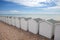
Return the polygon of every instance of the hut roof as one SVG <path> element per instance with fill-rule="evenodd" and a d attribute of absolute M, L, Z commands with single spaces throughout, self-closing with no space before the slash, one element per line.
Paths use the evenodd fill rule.
<path fill-rule="evenodd" d="M 44 19 L 38 18 L 33 19 L 38 22 L 43 20 Z"/>
<path fill-rule="evenodd" d="M 52 23 L 55 23 L 59 21 L 57 21 L 52 19 L 48 19 L 50 20 L 46 20 Z"/>
<path fill-rule="evenodd" d="M 27 18 L 23 17 L 20 17 L 20 19 L 25 19 L 26 21 L 30 19 L 31 19 L 31 17 Z"/>

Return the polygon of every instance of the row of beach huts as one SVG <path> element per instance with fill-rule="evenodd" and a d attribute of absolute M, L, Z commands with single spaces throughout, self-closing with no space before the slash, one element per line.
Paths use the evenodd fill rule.
<path fill-rule="evenodd" d="M 51 39 L 54 35 L 54 40 L 60 40 L 60 21 L 52 20 L 54 19 L 47 20 L 39 18 L 35 18 L 27 17 L 29 18 L 22 17 L 10 16 L 0 16 L 0 21 L 1 21 L 10 25 L 14 26 L 18 28 L 20 28 L 26 31 L 30 32 L 34 34 L 38 34 L 46 37 Z"/>

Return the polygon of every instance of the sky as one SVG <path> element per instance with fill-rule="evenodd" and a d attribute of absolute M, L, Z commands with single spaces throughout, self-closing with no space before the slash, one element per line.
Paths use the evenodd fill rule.
<path fill-rule="evenodd" d="M 60 0 L 0 0 L 0 14 L 17 14 L 15 13 L 20 14 L 59 14 L 60 12 Z"/>
<path fill-rule="evenodd" d="M 60 15 L 60 0 L 0 0 L 0 15 L 4 14 L 4 15 L 17 14 L 24 14 L 22 15 L 26 14 L 26 15 L 30 14 L 28 15 L 33 14 L 34 15 L 39 14 L 37 16 L 41 14 L 50 14 L 48 15 L 53 14 L 55 14 L 52 16 L 56 17 L 57 16 L 53 16 L 57 14 L 58 18 Z M 58 15 L 59 15 L 59 16 L 58 17 Z"/>

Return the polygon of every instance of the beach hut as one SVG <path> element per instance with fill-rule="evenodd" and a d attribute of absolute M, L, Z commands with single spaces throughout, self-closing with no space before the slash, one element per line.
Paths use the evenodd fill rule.
<path fill-rule="evenodd" d="M 25 30 L 26 32 L 28 29 L 28 19 L 29 19 L 31 18 L 27 18 L 21 17 L 21 21 L 20 19 L 21 23 L 21 29 Z"/>
<path fill-rule="evenodd" d="M 6 18 L 6 22 L 8 25 L 8 15 Z"/>
<path fill-rule="evenodd" d="M 6 16 L 6 24 L 8 24 L 8 16 Z"/>
<path fill-rule="evenodd" d="M 4 22 L 4 24 L 6 20 L 5 19 L 6 19 L 4 15 Z"/>
<path fill-rule="evenodd" d="M 0 17 L 0 22 L 1 20 L 1 15 Z"/>
<path fill-rule="evenodd" d="M 2 16 L 1 19 L 2 22 L 4 22 L 4 16 Z"/>
<path fill-rule="evenodd" d="M 11 18 L 13 17 L 9 16 L 8 19 L 9 20 L 8 24 L 11 25 L 12 25 L 11 22 L 12 22 Z"/>
<path fill-rule="evenodd" d="M 2 16 L 2 22 L 4 22 L 4 16 Z"/>
<path fill-rule="evenodd" d="M 7 24 L 9 24 L 9 16 L 7 16 Z"/>
<path fill-rule="evenodd" d="M 29 27 L 28 25 L 29 32 L 34 33 L 32 34 L 37 34 L 39 30 L 38 27 L 39 29 L 39 21 L 41 21 L 41 19 L 39 18 L 35 18 L 37 19 L 29 19 L 28 22 Z"/>
<path fill-rule="evenodd" d="M 5 16 L 2 16 L 1 19 L 2 22 L 5 22 Z"/>
<path fill-rule="evenodd" d="M 1 16 L 1 21 L 4 22 L 4 16 Z"/>
<path fill-rule="evenodd" d="M 39 34 L 46 37 L 51 39 L 54 34 L 54 29 L 55 25 L 54 27 L 54 22 L 51 22 L 55 20 L 49 20 L 45 21 L 47 20 L 42 20 L 42 22 L 40 22 L 39 29 Z"/>
<path fill-rule="evenodd" d="M 20 17 L 16 17 L 15 22 L 16 20 L 16 27 L 18 28 L 22 27 L 20 25 L 21 21 L 20 23 Z"/>
<path fill-rule="evenodd" d="M 60 40 L 60 21 L 57 21 L 55 24 L 55 29 L 54 36 L 54 40 Z"/>
<path fill-rule="evenodd" d="M 14 26 L 16 26 L 16 24 L 15 17 L 12 17 L 11 19 L 12 23 L 10 23 Z"/>
<path fill-rule="evenodd" d="M 2 21 L 5 22 L 5 16 L 2 16 Z"/>
<path fill-rule="evenodd" d="M 0 23 L 1 21 L 1 15 L 0 17 Z"/>

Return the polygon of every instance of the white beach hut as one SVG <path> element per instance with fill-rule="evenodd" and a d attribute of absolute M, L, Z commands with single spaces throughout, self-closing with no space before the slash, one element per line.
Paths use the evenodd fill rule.
<path fill-rule="evenodd" d="M 13 25 L 11 24 L 12 20 L 12 17 L 10 15 L 8 18 L 9 22 L 7 23 L 10 25 Z"/>
<path fill-rule="evenodd" d="M 6 20 L 6 15 L 3 19 L 1 16 L 1 22 L 2 20 L 5 24 Z"/>
<path fill-rule="evenodd" d="M 55 24 L 55 29 L 54 36 L 54 40 L 60 40 L 60 21 L 57 21 Z"/>
<path fill-rule="evenodd" d="M 16 27 L 19 28 L 21 27 L 20 22 L 21 24 L 20 19 L 20 17 L 16 17 L 15 22 L 16 20 Z"/>
<path fill-rule="evenodd" d="M 0 16 L 0 22 L 2 17 L 3 16 Z"/>
<path fill-rule="evenodd" d="M 14 26 L 16 26 L 15 16 L 14 18 L 13 16 L 11 21 L 13 22 L 11 24 Z"/>
<path fill-rule="evenodd" d="M 9 16 L 7 16 L 7 24 L 9 24 Z"/>
<path fill-rule="evenodd" d="M 5 16 L 1 16 L 1 22 L 2 20 L 5 24 L 5 18 L 6 20 Z"/>
<path fill-rule="evenodd" d="M 5 19 L 6 19 L 4 15 L 4 22 L 5 24 Z"/>
<path fill-rule="evenodd" d="M 41 19 L 39 18 L 35 18 L 37 19 L 29 19 L 28 22 L 29 27 L 28 25 L 29 32 L 34 33 L 32 34 L 37 34 L 39 30 L 38 27 L 39 29 L 39 21 L 41 21 Z"/>
<path fill-rule="evenodd" d="M 27 18 L 21 17 L 21 21 L 20 19 L 21 23 L 21 29 L 25 30 L 26 32 L 28 29 L 28 19 L 29 19 L 31 18 Z"/>
<path fill-rule="evenodd" d="M 39 33 L 41 35 L 51 39 L 54 34 L 54 22 L 51 22 L 54 20 L 47 20 L 49 21 L 44 20 L 43 19 L 41 23 L 40 21 Z"/>
<path fill-rule="evenodd" d="M 4 16 L 2 16 L 1 21 L 4 22 Z"/>
<path fill-rule="evenodd" d="M 1 21 L 3 22 L 4 19 L 2 15 Z"/>
<path fill-rule="evenodd" d="M 0 21 L 2 21 L 2 16 L 0 16 Z"/>
<path fill-rule="evenodd" d="M 3 16 L 2 19 L 3 22 L 5 22 L 5 16 Z"/>
<path fill-rule="evenodd" d="M 7 15 L 7 25 L 9 21 L 9 19 L 8 21 L 9 17 Z"/>
<path fill-rule="evenodd" d="M 0 22 L 1 20 L 1 15 L 0 17 Z"/>
<path fill-rule="evenodd" d="M 8 24 L 8 16 L 6 16 L 6 24 Z"/>

